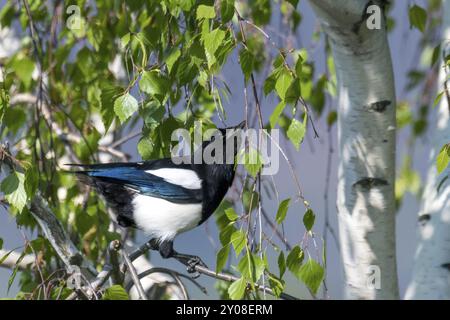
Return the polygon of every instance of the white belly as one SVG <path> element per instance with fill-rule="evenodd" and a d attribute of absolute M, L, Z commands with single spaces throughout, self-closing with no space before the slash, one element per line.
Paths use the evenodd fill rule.
<path fill-rule="evenodd" d="M 137 195 L 132 202 L 134 209 L 134 218 L 136 225 L 152 238 L 157 238 L 161 240 L 171 240 L 178 234 L 189 230 L 197 226 L 201 219 L 202 206 L 201 203 L 193 204 L 181 204 L 173 203 L 163 199 L 155 198 L 143 195 Z"/>

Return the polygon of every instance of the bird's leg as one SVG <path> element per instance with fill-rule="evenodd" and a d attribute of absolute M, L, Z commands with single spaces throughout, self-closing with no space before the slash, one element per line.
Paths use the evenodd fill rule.
<path fill-rule="evenodd" d="M 177 260 L 181 263 L 187 266 L 187 271 L 192 274 L 194 278 L 197 278 L 199 275 L 195 267 L 199 265 L 207 268 L 206 264 L 202 261 L 200 257 L 193 255 L 184 254 L 176 252 L 173 248 L 173 241 L 163 241 L 159 247 L 159 251 L 162 257 L 166 259 L 167 258 L 173 258 Z"/>

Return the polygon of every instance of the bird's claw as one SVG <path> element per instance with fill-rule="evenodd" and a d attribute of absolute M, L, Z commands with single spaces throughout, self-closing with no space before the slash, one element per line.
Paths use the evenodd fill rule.
<path fill-rule="evenodd" d="M 192 278 L 195 279 L 199 277 L 200 275 L 196 268 L 199 265 L 204 267 L 207 268 L 206 264 L 197 256 L 194 256 L 188 260 L 186 264 L 187 266 L 187 272 L 190 273 Z"/>

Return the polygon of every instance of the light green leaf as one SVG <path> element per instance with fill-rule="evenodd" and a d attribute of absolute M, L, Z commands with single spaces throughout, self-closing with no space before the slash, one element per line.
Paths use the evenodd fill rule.
<path fill-rule="evenodd" d="M 123 123 L 135 113 L 138 109 L 138 103 L 136 99 L 128 93 L 125 94 L 117 98 L 114 102 L 114 111 L 115 113 L 118 117 L 121 123 Z"/>
<path fill-rule="evenodd" d="M 297 102 L 301 95 L 301 84 L 299 79 L 297 78 L 292 81 L 285 94 L 284 101 L 285 99 L 286 103 L 294 104 Z"/>
<path fill-rule="evenodd" d="M 253 55 L 250 51 L 245 48 L 240 51 L 239 55 L 239 59 L 242 71 L 245 77 L 245 81 L 248 81 L 254 68 L 254 61 L 255 59 Z"/>
<path fill-rule="evenodd" d="M 293 275 L 297 276 L 303 261 L 304 257 L 304 253 L 302 249 L 297 245 L 291 251 L 288 255 L 286 259 L 286 265 L 289 270 Z"/>
<path fill-rule="evenodd" d="M 426 31 L 425 30 L 427 19 L 427 14 L 426 10 L 421 7 L 417 5 L 415 5 L 409 8 L 409 19 L 411 26 L 413 26 L 422 32 Z"/>
<path fill-rule="evenodd" d="M 216 273 L 219 273 L 225 266 L 228 259 L 230 249 L 230 245 L 225 245 L 217 252 L 216 261 Z"/>
<path fill-rule="evenodd" d="M 222 0 L 220 4 L 220 8 L 221 12 L 222 23 L 226 23 L 229 21 L 233 18 L 235 9 L 234 4 L 235 1 L 233 0 Z"/>
<path fill-rule="evenodd" d="M 273 291 L 276 297 L 280 297 L 280 296 L 284 289 L 284 281 L 277 277 L 273 274 L 269 272 L 268 273 L 269 286 Z"/>
<path fill-rule="evenodd" d="M 447 144 L 443 146 L 436 159 L 436 162 L 437 170 L 439 174 L 443 172 L 447 167 L 450 161 L 450 144 Z"/>
<path fill-rule="evenodd" d="M 239 217 L 235 211 L 233 207 L 232 207 L 225 209 L 225 214 L 230 221 L 234 221 L 238 219 Z"/>
<path fill-rule="evenodd" d="M 104 300 L 129 300 L 129 298 L 128 294 L 125 290 L 121 285 L 113 285 L 105 290 L 105 292 L 102 298 Z"/>
<path fill-rule="evenodd" d="M 2 256 L 0 258 L 0 264 L 1 264 L 10 256 L 13 251 L 14 253 L 14 250 L 11 250 L 9 251 Z"/>
<path fill-rule="evenodd" d="M 7 176 L 1 183 L 1 189 L 4 193 L 5 197 L 9 204 L 16 208 L 19 212 L 22 211 L 25 206 L 27 200 L 27 196 L 24 184 L 25 180 L 25 175 L 22 173 L 16 171 Z"/>
<path fill-rule="evenodd" d="M 237 230 L 232 234 L 231 238 L 231 242 L 235 251 L 237 257 L 241 253 L 247 242 L 246 234 L 242 231 L 241 230 Z"/>
<path fill-rule="evenodd" d="M 443 91 L 439 93 L 436 97 L 433 104 L 433 108 L 436 107 L 439 103 L 441 99 L 444 94 L 444 91 Z"/>
<path fill-rule="evenodd" d="M 306 263 L 302 265 L 298 273 L 299 279 L 304 282 L 307 287 L 316 295 L 318 289 L 319 288 L 324 276 L 324 270 L 322 266 L 313 259 L 309 259 Z"/>
<path fill-rule="evenodd" d="M 282 201 L 279 206 L 278 209 L 276 216 L 276 222 L 279 224 L 281 224 L 284 220 L 286 216 L 289 206 L 291 199 L 289 198 Z"/>
<path fill-rule="evenodd" d="M 218 28 L 212 31 L 207 33 L 208 34 L 203 35 L 203 39 L 205 48 L 205 52 L 208 62 L 208 67 L 211 68 L 211 67 L 217 60 L 215 54 L 217 50 L 220 46 L 225 38 L 225 31 L 222 30 Z"/>
<path fill-rule="evenodd" d="M 197 20 L 204 19 L 202 18 L 211 19 L 216 17 L 214 6 L 200 5 L 199 5 L 196 12 Z"/>
<path fill-rule="evenodd" d="M 223 246 L 228 245 L 231 241 L 231 237 L 233 233 L 234 233 L 236 229 L 234 226 L 234 222 L 235 221 L 231 222 L 225 227 L 220 231 L 219 237 L 220 241 Z"/>
<path fill-rule="evenodd" d="M 228 293 L 229 297 L 233 300 L 239 300 L 243 298 L 246 290 L 247 284 L 246 280 L 243 276 L 241 278 L 232 283 L 228 289 Z"/>
<path fill-rule="evenodd" d="M 121 42 L 122 48 L 125 48 L 129 43 L 131 38 L 131 34 L 129 33 L 125 34 L 125 35 L 121 37 Z"/>
<path fill-rule="evenodd" d="M 293 78 L 289 71 L 285 69 L 283 69 L 283 70 L 279 75 L 276 81 L 275 88 L 275 89 L 281 100 L 284 100 L 285 98 L 286 93 L 293 80 Z"/>
<path fill-rule="evenodd" d="M 145 71 L 142 76 L 139 82 L 139 86 L 142 91 L 155 97 L 162 103 L 169 92 L 170 87 L 169 80 L 158 70 L 153 70 L 149 71 Z"/>
<path fill-rule="evenodd" d="M 307 210 L 303 217 L 303 222 L 306 229 L 306 230 L 310 231 L 312 228 L 314 224 L 315 220 L 315 216 L 314 212 L 310 209 L 307 209 Z"/>
<path fill-rule="evenodd" d="M 284 110 L 286 105 L 284 102 L 285 101 L 280 101 L 280 102 L 275 108 L 271 115 L 269 120 L 271 128 L 275 128 L 276 124 L 277 124 L 280 117 Z"/>
<path fill-rule="evenodd" d="M 142 159 L 146 160 L 150 159 L 153 152 L 154 146 L 154 145 L 151 139 L 144 137 L 139 140 L 137 147 L 138 151 L 142 158 Z"/>
<path fill-rule="evenodd" d="M 242 276 L 250 282 L 253 283 L 257 282 L 263 274 L 265 267 L 264 262 L 261 257 L 255 254 L 247 252 L 247 254 L 242 257 L 238 264 L 238 269 L 241 273 Z"/>
<path fill-rule="evenodd" d="M 250 148 L 248 152 L 244 154 L 244 166 L 248 173 L 254 177 L 258 176 L 257 175 L 260 171 L 263 165 L 263 162 L 262 157 L 259 152 L 255 149 L 254 148 Z"/>
<path fill-rule="evenodd" d="M 15 59 L 12 64 L 12 68 L 13 68 L 17 76 L 24 84 L 27 89 L 30 86 L 32 78 L 32 74 L 35 68 L 35 65 L 33 61 L 27 57 L 23 57 L 22 59 Z"/>
<path fill-rule="evenodd" d="M 287 135 L 290 140 L 294 145 L 297 150 L 299 150 L 301 142 L 302 142 L 305 134 L 306 129 L 304 123 L 301 122 L 294 118 L 291 123 L 287 131 Z"/>

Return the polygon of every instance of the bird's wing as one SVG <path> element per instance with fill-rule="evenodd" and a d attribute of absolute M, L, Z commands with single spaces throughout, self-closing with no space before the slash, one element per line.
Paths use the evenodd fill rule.
<path fill-rule="evenodd" d="M 178 167 L 163 168 L 159 166 L 150 166 L 153 169 L 148 169 L 150 163 L 114 163 L 110 164 L 76 165 L 86 169 L 81 171 L 70 171 L 81 176 L 87 177 L 88 183 L 95 185 L 96 182 L 111 183 L 121 185 L 138 193 L 145 195 L 161 198 L 172 202 L 183 203 L 197 203 L 202 201 L 201 185 L 195 179 L 196 175 L 195 172 L 186 168 L 176 168 Z"/>

